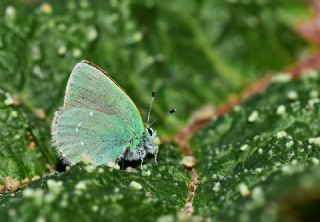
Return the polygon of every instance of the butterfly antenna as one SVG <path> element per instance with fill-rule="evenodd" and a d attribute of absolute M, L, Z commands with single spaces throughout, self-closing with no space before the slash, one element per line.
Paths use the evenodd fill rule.
<path fill-rule="evenodd" d="M 171 109 L 170 111 L 166 113 L 161 116 L 160 116 L 153 121 L 152 122 L 149 127 L 150 127 L 156 122 L 160 119 L 162 119 L 168 116 L 169 115 L 174 114 L 172 113 L 176 112 L 176 109 Z"/>
<path fill-rule="evenodd" d="M 151 112 L 154 101 L 156 97 L 156 92 L 154 91 L 152 91 L 152 95 L 150 104 L 148 112 L 147 120 L 147 124 L 149 125 L 150 117 Z"/>

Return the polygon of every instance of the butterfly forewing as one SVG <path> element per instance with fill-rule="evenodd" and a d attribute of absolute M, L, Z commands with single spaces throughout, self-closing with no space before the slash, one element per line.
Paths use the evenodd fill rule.
<path fill-rule="evenodd" d="M 105 73 L 99 68 L 86 61 L 82 61 L 75 66 L 68 81 L 64 104 L 65 108 L 74 107 L 79 107 L 91 109 L 106 113 L 108 115 L 117 115 L 133 128 L 133 130 L 137 132 L 143 132 L 143 124 L 138 110 L 132 101 L 118 85 Z"/>
<path fill-rule="evenodd" d="M 53 122 L 52 129 L 53 139 L 58 150 L 64 158 L 71 162 L 78 162 L 84 153 L 88 157 L 90 161 L 96 165 L 100 165 L 109 161 L 113 161 L 120 157 L 127 147 L 134 149 L 139 143 L 133 139 L 142 135 L 144 128 L 140 115 L 135 105 L 119 86 L 98 68 L 86 62 L 80 62 L 74 68 L 69 79 L 66 92 L 63 109 L 57 112 Z"/>

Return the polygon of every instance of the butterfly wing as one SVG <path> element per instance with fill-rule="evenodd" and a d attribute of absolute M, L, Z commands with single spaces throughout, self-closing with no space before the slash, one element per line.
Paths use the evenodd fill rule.
<path fill-rule="evenodd" d="M 135 131 L 141 134 L 144 130 L 142 119 L 137 108 L 128 95 L 118 86 L 116 82 L 112 80 L 107 73 L 97 66 L 87 61 L 82 61 L 75 66 L 72 72 L 67 85 L 66 94 L 64 100 L 64 107 L 65 109 L 78 107 L 96 110 L 107 114 L 108 115 L 117 115 L 131 127 Z"/>
<path fill-rule="evenodd" d="M 124 122 L 115 115 L 109 116 L 101 112 L 83 108 L 71 108 L 66 110 L 61 110 L 56 113 L 53 124 L 53 137 L 54 143 L 61 155 L 67 162 L 74 163 L 78 162 L 82 159 L 86 159 L 91 163 L 95 165 L 101 165 L 106 163 L 109 161 L 114 161 L 124 152 L 127 147 L 131 145 L 126 135 L 127 127 L 126 123 Z M 131 138 L 135 137 L 132 131 L 131 133 Z"/>
<path fill-rule="evenodd" d="M 94 165 L 100 165 L 110 161 L 114 161 L 122 155 L 128 146 L 132 149 L 138 146 L 138 141 L 133 139 L 139 137 L 143 134 L 144 130 L 143 124 L 138 110 L 132 101 L 116 83 L 105 73 L 101 69 L 86 61 L 82 61 L 76 65 L 71 74 L 67 86 L 63 110 L 56 112 L 52 126 L 52 133 L 54 145 L 66 161 L 73 163 L 78 162 L 84 154 Z"/>

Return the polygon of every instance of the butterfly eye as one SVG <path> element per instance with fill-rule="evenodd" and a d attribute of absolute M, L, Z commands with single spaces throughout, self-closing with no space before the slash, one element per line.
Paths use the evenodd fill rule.
<path fill-rule="evenodd" d="M 152 136 L 153 133 L 151 129 L 149 128 L 147 129 L 150 136 Z"/>

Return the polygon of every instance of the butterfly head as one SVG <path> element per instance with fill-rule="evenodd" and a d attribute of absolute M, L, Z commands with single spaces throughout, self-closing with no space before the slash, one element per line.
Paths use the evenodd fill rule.
<path fill-rule="evenodd" d="M 157 132 L 150 127 L 146 127 L 146 146 L 148 153 L 155 154 L 158 152 L 158 145 L 160 144 L 160 140 L 158 136 L 157 137 Z"/>

